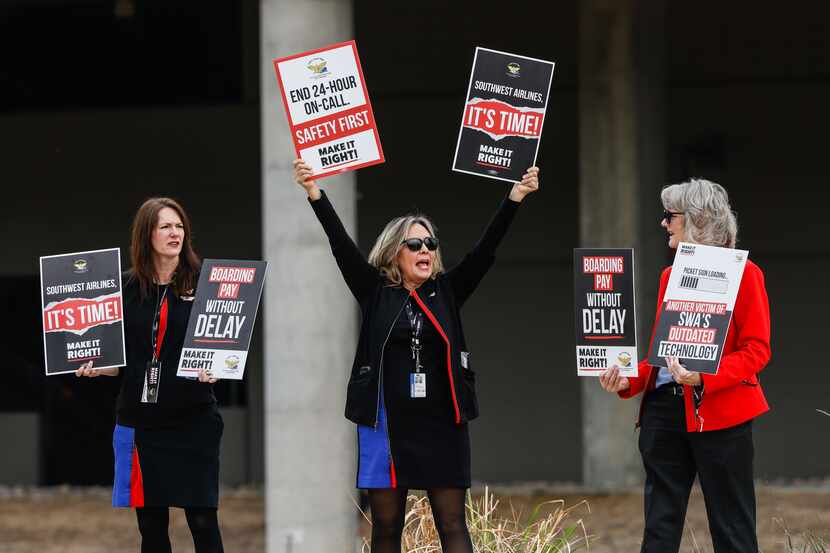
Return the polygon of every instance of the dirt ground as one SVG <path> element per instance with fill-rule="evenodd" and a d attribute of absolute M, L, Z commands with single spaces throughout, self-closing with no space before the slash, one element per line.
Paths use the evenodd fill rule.
<path fill-rule="evenodd" d="M 138 535 L 133 511 L 110 508 L 108 489 L 58 489 L 4 490 L 0 494 L 0 553 L 109 553 L 115 551 L 138 551 Z M 498 496 L 504 509 L 510 504 L 527 513 L 538 503 L 551 499 L 564 499 L 569 506 L 586 498 L 591 510 L 580 508 L 573 516 L 582 518 L 588 532 L 595 537 L 589 550 L 598 553 L 638 552 L 642 530 L 642 495 L 637 493 L 614 495 L 581 495 L 572 490 L 562 494 Z M 830 538 L 830 486 L 777 487 L 762 486 L 758 488 L 758 527 L 760 544 L 764 553 L 787 551 L 780 519 L 797 539 L 807 530 L 826 539 Z M 233 553 L 265 552 L 264 498 L 258 490 L 226 490 L 221 494 L 220 519 L 226 551 Z M 702 497 L 696 488 L 691 501 L 682 548 L 683 552 L 712 552 Z M 182 511 L 174 509 L 171 513 L 171 538 L 176 553 L 192 552 L 193 548 Z"/>

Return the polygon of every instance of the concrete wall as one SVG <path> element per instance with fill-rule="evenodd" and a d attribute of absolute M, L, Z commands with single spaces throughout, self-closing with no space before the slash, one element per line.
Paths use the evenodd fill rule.
<path fill-rule="evenodd" d="M 571 249 L 577 241 L 578 177 L 576 67 L 576 2 L 560 2 L 541 32 L 518 32 L 514 23 L 444 3 L 356 5 L 356 35 L 388 162 L 358 173 L 359 242 L 365 252 L 388 218 L 417 206 L 436 218 L 448 261 L 457 261 L 474 242 L 506 190 L 505 184 L 449 172 L 474 45 L 520 52 L 558 62 L 540 155 L 543 189 L 524 204 L 492 270 L 463 313 L 479 381 L 482 417 L 472 425 L 474 478 L 488 481 L 581 480 L 580 389 L 573 371 Z M 814 409 L 829 409 L 827 372 L 820 355 L 827 323 L 821 316 L 830 308 L 823 284 L 811 284 L 830 267 L 826 220 L 819 200 L 828 176 L 824 151 L 830 71 L 824 8 L 816 3 L 807 11 L 752 4 L 752 25 L 746 24 L 747 3 L 672 3 L 667 15 L 668 165 L 671 182 L 697 175 L 719 180 L 729 189 L 741 224 L 740 243 L 765 270 L 773 315 L 773 361 L 761 377 L 773 411 L 757 421 L 757 475 L 766 478 L 826 477 L 830 447 L 822 437 L 829 420 Z M 197 248 L 204 256 L 260 257 L 260 200 L 259 107 L 251 106 L 5 114 L 0 117 L 0 178 L 8 207 L 0 221 L 1 276 L 37 275 L 37 255 L 113 245 L 127 248 L 129 220 L 142 198 L 160 193 L 181 197 L 194 220 Z M 658 197 L 643 197 L 643 220 L 660 238 Z M 249 478 L 262 481 L 262 455 L 248 459 Z M 656 294 L 657 273 L 637 276 Z M 262 447 L 260 431 L 251 433 L 249 447 Z M 261 370 L 261 356 L 248 370 Z M 15 415 L 0 413 L 4 425 Z M 669 250 L 657 250 L 669 263 Z"/>
<path fill-rule="evenodd" d="M 0 485 L 8 485 L 12 486 L 21 485 L 30 486 L 39 484 L 39 424 L 40 414 L 28 412 L 24 413 L 0 413 L 0 442 L 3 446 L 2 466 L 0 466 Z"/>
<path fill-rule="evenodd" d="M 385 223 L 393 217 L 418 208 L 436 220 L 445 260 L 452 266 L 471 248 L 510 187 L 505 183 L 450 171 L 475 45 L 556 61 L 549 107 L 537 163 L 541 169 L 541 190 L 526 200 L 499 251 L 495 266 L 461 313 L 477 377 L 481 417 L 471 424 L 473 480 L 492 482 L 539 480 L 579 481 L 581 477 L 581 424 L 579 386 L 573 366 L 572 248 L 577 244 L 578 162 L 576 75 L 576 8 L 572 2 L 557 5 L 558 18 L 545 33 L 513 32 L 513 23 L 506 24 L 503 10 L 477 10 L 473 25 L 468 5 L 438 2 L 416 4 L 355 5 L 357 41 L 388 163 L 358 172 L 360 246 L 366 254 Z"/>
<path fill-rule="evenodd" d="M 37 320 L 28 309 L 38 310 L 39 294 L 28 284 L 37 277 L 39 255 L 108 247 L 122 247 L 122 264 L 129 266 L 129 231 L 132 217 L 142 200 L 155 194 L 178 197 L 192 218 L 196 251 L 204 257 L 260 258 L 258 109 L 254 107 L 182 108 L 15 114 L 0 116 L 0 144 L 4 153 L 0 176 L 8 206 L 0 220 L 3 260 L 0 273 L 7 285 L 19 278 L 21 291 L 30 295 L 28 302 L 17 299 L 8 305 L 27 313 L 9 313 L 2 324 L 29 324 L 32 337 L 41 332 Z M 226 447 L 222 451 L 223 481 L 229 484 L 263 480 L 262 458 L 248 453 L 247 447 L 262 441 L 260 436 L 248 437 L 247 409 L 236 407 L 226 411 Z M 0 474 L 7 475 L 27 457 L 25 463 L 36 476 L 21 476 L 21 482 L 42 482 L 36 451 L 24 445 L 14 456 L 0 455 Z M 41 428 L 48 442 L 49 420 L 29 433 L 17 426 L 20 415 L 0 412 L 1 437 L 38 443 Z M 52 377 L 28 393 L 37 395 L 41 386 L 45 405 L 59 396 L 58 389 L 78 391 L 78 399 L 96 392 L 86 383 L 62 382 L 75 377 Z M 19 340 L 4 347 L 15 356 L 26 356 L 25 365 L 35 374 L 42 370 L 42 345 L 36 340 Z M 262 371 L 261 335 L 256 332 L 247 369 L 248 375 Z M 106 409 L 97 413 L 98 423 L 105 426 L 113 423 Z M 85 433 L 103 436 L 102 452 L 109 449 L 106 431 Z M 61 416 L 75 416 L 64 400 Z M 20 375 L 20 362 L 15 367 L 0 368 Z M 14 427 L 19 430 L 18 438 L 9 434 Z M 16 332 L 2 332 L 4 337 L 17 336 Z M 232 390 L 232 395 L 244 394 L 244 390 Z M 249 396 L 262 390 L 249 388 Z M 102 394 L 113 392 L 97 386 Z"/>
<path fill-rule="evenodd" d="M 812 3 L 786 8 L 764 4 L 728 3 L 705 2 L 700 4 L 672 3 L 668 9 L 669 60 L 669 156 L 672 181 L 703 175 L 726 185 L 739 219 L 739 247 L 750 250 L 750 257 L 765 271 L 772 315 L 772 360 L 760 377 L 772 411 L 756 421 L 756 475 L 762 478 L 781 479 L 829 476 L 830 442 L 823 438 L 830 427 L 830 420 L 815 410 L 830 408 L 830 374 L 821 354 L 829 326 L 825 316 L 830 307 L 824 276 L 830 268 L 830 245 L 825 238 L 830 227 L 820 211 L 828 177 L 825 133 L 830 112 L 826 99 L 830 93 L 830 40 L 825 23 L 830 17 L 830 4 Z"/>
<path fill-rule="evenodd" d="M 180 199 L 193 221 L 195 246 L 202 257 L 259 257 L 261 249 L 259 232 L 258 111 L 253 107 L 217 107 L 38 113 L 0 116 L 0 143 L 3 153 L 2 181 L 12 207 L 0 221 L 4 258 L 1 270 L 3 275 L 37 274 L 39 255 L 106 247 L 121 247 L 124 266 L 129 264 L 128 256 L 130 221 L 141 202 L 152 195 L 167 195 Z"/>

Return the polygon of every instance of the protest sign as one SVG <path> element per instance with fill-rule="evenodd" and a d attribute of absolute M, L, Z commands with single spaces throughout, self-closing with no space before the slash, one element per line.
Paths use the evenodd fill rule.
<path fill-rule="evenodd" d="M 526 170 L 535 165 L 554 67 L 553 62 L 477 47 L 475 54 L 452 170 L 512 182 L 520 181 Z"/>
<path fill-rule="evenodd" d="M 260 261 L 204 259 L 190 316 L 176 376 L 196 377 L 201 369 L 208 370 L 214 378 L 242 380 L 253 328 L 264 283 L 267 262 Z"/>
<path fill-rule="evenodd" d="M 680 243 L 677 249 L 669 280 L 660 310 L 659 317 L 648 361 L 654 366 L 666 367 L 666 356 L 678 357 L 687 370 L 716 375 L 745 265 L 748 258 L 748 251 L 686 243 Z"/>
<path fill-rule="evenodd" d="M 365 81 L 354 40 L 273 60 L 279 86 L 297 156 L 310 165 L 315 179 L 384 162 L 384 157 Z"/>
<path fill-rule="evenodd" d="M 574 274 L 576 353 L 578 376 L 596 376 L 613 365 L 619 366 L 621 376 L 637 376 L 638 357 L 637 352 L 633 255 L 633 249 L 612 249 L 578 248 L 574 250 Z"/>
<path fill-rule="evenodd" d="M 95 369 L 125 366 L 124 328 L 120 254 L 119 248 L 113 248 L 40 257 L 40 269 L 45 365 L 46 376 L 73 372 L 87 361 L 93 361 Z"/>

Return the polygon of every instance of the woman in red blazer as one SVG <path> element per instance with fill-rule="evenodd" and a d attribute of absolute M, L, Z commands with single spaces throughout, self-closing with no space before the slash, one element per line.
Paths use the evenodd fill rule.
<path fill-rule="evenodd" d="M 686 370 L 677 358 L 666 358 L 666 367 L 654 367 L 644 361 L 639 364 L 638 377 L 622 377 L 615 365 L 599 376 L 603 389 L 627 399 L 643 392 L 638 423 L 640 428 L 639 445 L 646 473 L 645 494 L 645 528 L 641 553 L 666 553 L 679 551 L 689 494 L 695 477 L 699 479 L 704 496 L 715 553 L 737 552 L 757 553 L 757 546 L 753 459 L 752 420 L 769 409 L 757 376 L 770 360 L 770 322 L 768 301 L 762 270 L 750 260 L 746 262 L 717 375 L 703 374 Z M 710 181 L 694 179 L 664 188 L 660 196 L 665 210 L 661 224 L 667 231 L 669 247 L 675 249 L 680 241 L 733 248 L 736 242 L 737 224 L 724 187 Z M 662 271 L 658 301 L 658 316 L 671 271 L 670 266 Z"/>

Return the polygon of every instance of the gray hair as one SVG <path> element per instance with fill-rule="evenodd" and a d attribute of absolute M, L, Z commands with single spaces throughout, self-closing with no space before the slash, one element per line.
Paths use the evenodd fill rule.
<path fill-rule="evenodd" d="M 416 224 L 421 224 L 434 238 L 436 234 L 436 227 L 429 218 L 421 214 L 411 214 L 399 217 L 390 221 L 378 237 L 368 257 L 369 263 L 378 269 L 390 282 L 394 286 L 402 286 L 403 280 L 397 261 L 397 255 L 411 227 Z M 434 279 L 444 269 L 440 247 L 434 252 L 435 256 L 430 277 Z"/>
<path fill-rule="evenodd" d="M 684 213 L 685 237 L 688 242 L 721 247 L 735 248 L 738 229 L 736 215 L 731 209 L 727 192 L 721 185 L 705 179 L 692 179 L 683 183 L 666 186 L 661 193 L 661 199 L 665 209 Z"/>

